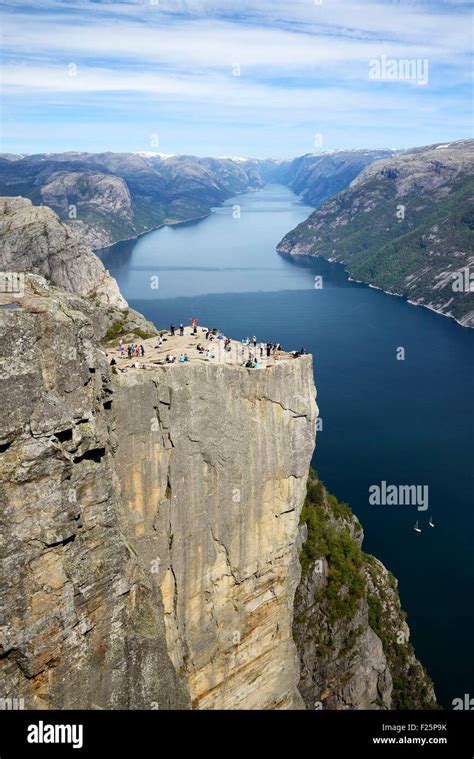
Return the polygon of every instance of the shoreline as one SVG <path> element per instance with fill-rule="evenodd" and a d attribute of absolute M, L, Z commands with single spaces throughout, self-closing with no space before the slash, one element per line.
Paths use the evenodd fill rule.
<path fill-rule="evenodd" d="M 402 294 L 386 290 L 381 287 L 365 281 L 357 279 L 349 274 L 348 270 L 345 263 L 334 258 L 327 258 L 323 256 L 317 255 L 294 253 L 284 251 L 280 252 L 277 247 L 278 254 L 290 259 L 305 258 L 309 260 L 318 258 L 324 261 L 341 265 L 347 275 L 349 281 L 377 290 L 391 296 L 400 298 L 412 306 L 425 308 L 440 316 L 451 319 L 460 326 L 467 329 L 474 329 L 474 325 L 464 324 L 452 314 L 444 312 L 430 305 L 414 300 L 408 298 Z"/>
<path fill-rule="evenodd" d="M 171 227 L 189 223 L 191 222 L 204 220 L 212 214 L 214 208 L 221 208 L 227 200 L 229 200 L 233 197 L 238 197 L 249 192 L 257 192 L 265 186 L 258 188 L 248 188 L 241 192 L 231 196 L 219 204 L 211 207 L 208 213 L 187 219 L 168 222 L 164 222 L 160 224 L 133 236 L 119 239 L 109 245 L 98 247 L 89 246 L 96 255 L 98 251 L 103 251 L 113 247 L 119 243 L 124 242 L 137 240 L 141 237 L 150 233 L 166 227 Z"/>

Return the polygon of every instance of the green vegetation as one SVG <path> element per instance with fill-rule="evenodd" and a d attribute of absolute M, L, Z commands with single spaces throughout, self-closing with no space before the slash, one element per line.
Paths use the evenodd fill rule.
<path fill-rule="evenodd" d="M 125 326 L 127 322 L 128 313 L 123 319 L 115 321 L 109 326 L 104 337 L 104 342 L 110 342 L 118 338 L 120 335 L 125 334 Z"/>
<path fill-rule="evenodd" d="M 369 576 L 376 588 L 377 594 L 368 594 L 367 599 L 369 625 L 381 640 L 383 648 L 393 680 L 392 709 L 433 709 L 438 707 L 431 699 L 431 681 L 423 667 L 417 660 L 412 644 L 404 639 L 404 624 L 407 614 L 399 608 L 398 595 L 392 596 L 396 592 L 393 575 L 389 574 L 388 581 L 389 591 L 380 565 L 375 560 L 367 562 Z"/>
<path fill-rule="evenodd" d="M 392 707 L 396 709 L 437 708 L 432 698 L 431 682 L 421 664 L 417 661 L 413 647 L 406 638 L 406 614 L 400 607 L 395 577 L 374 557 L 363 552 L 353 535 L 359 535 L 361 527 L 348 506 L 328 493 L 312 468 L 308 479 L 307 494 L 301 515 L 301 522 L 307 525 L 307 539 L 301 551 L 300 558 L 304 584 L 307 579 L 311 589 L 313 581 L 311 573 L 317 561 L 325 559 L 327 566 L 324 582 L 316 581 L 314 595 L 309 604 L 302 592 L 298 591 L 295 605 L 294 634 L 299 648 L 311 641 L 324 672 L 326 657 L 335 657 L 342 662 L 356 650 L 359 637 L 364 630 L 364 625 L 350 625 L 359 606 L 363 610 L 366 600 L 369 625 L 380 639 L 393 681 Z M 338 687 L 349 681 L 350 672 L 343 674 Z"/>
<path fill-rule="evenodd" d="M 129 312 L 127 309 L 124 313 L 121 319 L 114 321 L 108 328 L 103 339 L 103 343 L 109 343 L 115 340 L 121 336 L 130 333 L 143 340 L 153 336 L 154 333 L 149 333 L 139 327 L 133 327 L 127 330 L 126 326 L 129 321 Z"/>
<path fill-rule="evenodd" d="M 440 306 L 452 299 L 449 309 L 457 319 L 472 310 L 471 296 L 470 292 L 453 292 L 449 278 L 446 287 L 435 289 L 436 277 L 443 272 L 456 272 L 468 265 L 468 258 L 474 247 L 474 214 L 472 210 L 474 191 L 474 178 L 464 175 L 452 183 L 448 192 L 421 192 L 415 189 L 401 198 L 397 196 L 395 183 L 389 179 L 373 178 L 343 192 L 318 209 L 304 222 L 286 236 L 285 243 L 291 246 L 301 243 L 308 247 L 308 253 L 334 259 L 345 264 L 348 272 L 355 279 L 373 284 L 386 291 L 399 294 L 410 299 Z M 405 210 L 405 218 L 398 218 L 396 212 L 401 202 Z"/>
<path fill-rule="evenodd" d="M 309 475 L 306 499 L 301 514 L 301 522 L 307 525 L 308 536 L 301 553 L 300 558 L 303 573 L 307 572 L 315 560 L 325 558 L 328 568 L 326 586 L 318 591 L 315 597 L 315 602 L 326 602 L 328 621 L 333 623 L 340 619 L 352 620 L 357 607 L 357 602 L 365 593 L 365 577 L 363 571 L 363 554 L 357 541 L 352 536 L 347 524 L 354 519 L 348 506 L 337 501 L 336 497 L 328 495 L 312 468 Z M 334 520 L 344 521 L 344 525 L 334 524 Z"/>

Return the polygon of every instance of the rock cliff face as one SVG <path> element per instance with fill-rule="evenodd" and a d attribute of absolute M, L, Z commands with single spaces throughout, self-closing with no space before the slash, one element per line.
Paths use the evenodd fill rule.
<path fill-rule="evenodd" d="M 33 206 L 30 200 L 20 197 L 0 197 L 0 237 L 2 244 L 0 255 L 0 268 L 6 271 L 10 270 L 39 274 L 45 277 L 54 285 L 67 291 L 87 296 L 97 294 L 103 304 L 123 309 L 127 306 L 114 279 L 109 275 L 100 261 L 58 217 L 50 208 L 43 206 Z"/>
<path fill-rule="evenodd" d="M 47 286 L 39 277 L 27 278 L 25 295 L 17 302 L 18 308 L 0 308 L 0 368 L 3 404 L 0 438 L 0 492 L 2 535 L 2 570 L 0 648 L 0 692 L 3 698 L 24 698 L 25 708 L 154 708 L 183 708 L 190 702 L 168 654 L 161 598 L 126 542 L 120 526 L 121 505 L 113 459 L 114 434 L 111 406 L 114 392 L 107 359 L 98 346 L 91 320 L 78 307 L 82 299 Z M 16 303 L 10 296 L 2 296 L 2 302 Z"/>
<path fill-rule="evenodd" d="M 4 405 L 0 443 L 0 485 L 3 533 L 3 567 L 0 690 L 2 697 L 24 698 L 26 708 L 213 708 L 284 708 L 301 706 L 296 651 L 292 636 L 293 599 L 300 573 L 296 541 L 314 435 L 316 409 L 310 357 L 283 362 L 260 372 L 236 366 L 181 365 L 113 375 L 80 297 L 54 288 L 37 275 L 28 275 L 24 297 L 3 296 L 3 303 L 18 307 L 0 308 L 1 368 Z"/>
<path fill-rule="evenodd" d="M 124 509 L 123 531 L 145 571 L 149 571 L 163 598 L 168 649 L 176 669 L 186 680 L 194 708 L 278 708 L 299 706 L 298 670 L 291 628 L 293 600 L 300 573 L 296 544 L 299 516 L 305 493 L 308 467 L 314 445 L 315 402 L 310 356 L 294 361 L 287 361 L 260 372 L 233 366 L 191 365 L 164 367 L 144 375 L 124 374 L 114 377 L 113 411 L 117 441 L 115 463 Z"/>
<path fill-rule="evenodd" d="M 417 659 L 409 639 L 410 633 L 397 591 L 397 581 L 378 560 L 362 551 L 363 532 L 360 524 L 347 505 L 339 503 L 336 498 L 328 493 L 312 470 L 308 483 L 308 493 L 302 513 L 301 541 L 303 545 L 301 556 L 303 575 L 295 599 L 294 635 L 299 655 L 301 676 L 299 687 L 307 709 L 436 709 L 436 699 L 430 679 Z"/>

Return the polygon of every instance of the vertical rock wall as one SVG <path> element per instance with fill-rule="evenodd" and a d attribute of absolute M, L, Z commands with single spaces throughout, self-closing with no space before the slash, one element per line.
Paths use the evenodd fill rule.
<path fill-rule="evenodd" d="M 311 357 L 283 362 L 261 372 L 234 366 L 190 365 L 169 366 L 143 373 L 120 374 L 114 377 L 115 468 L 122 506 L 121 528 L 143 571 L 148 573 L 163 599 L 168 652 L 178 672 L 186 681 L 194 708 L 288 708 L 302 705 L 297 689 L 299 674 L 292 634 L 293 600 L 300 573 L 296 544 L 300 511 L 304 500 L 307 475 L 314 444 L 316 409 Z"/>

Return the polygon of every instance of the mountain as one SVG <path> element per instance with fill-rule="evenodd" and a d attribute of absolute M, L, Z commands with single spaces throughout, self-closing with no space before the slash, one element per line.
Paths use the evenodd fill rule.
<path fill-rule="evenodd" d="M 98 153 L 74 152 L 28 155 L 0 154 L 0 194 L 24 196 L 35 203 L 49 205 L 71 227 L 80 233 L 85 243 L 95 248 L 104 247 L 120 240 L 131 238 L 156 227 L 205 216 L 215 206 L 237 194 L 261 188 L 266 182 L 280 182 L 288 185 L 308 203 L 316 205 L 326 197 L 346 186 L 363 167 L 389 151 L 335 151 L 303 156 L 292 161 L 235 157 L 209 158 L 181 155 L 166 155 L 158 153 Z"/>
<path fill-rule="evenodd" d="M 287 185 L 309 205 L 317 207 L 327 198 L 346 188 L 353 179 L 367 166 L 379 159 L 392 156 L 393 151 L 387 150 L 336 150 L 332 151 L 304 155 L 282 165 L 279 176 L 280 181 Z"/>
<path fill-rule="evenodd" d="M 132 238 L 155 227 L 207 215 L 212 207 L 239 193 L 262 187 L 275 165 L 274 161 L 219 159 L 188 156 L 166 156 L 150 153 L 80 153 L 71 152 L 18 156 L 4 153 L 0 158 L 0 194 L 25 196 L 35 203 L 49 205 L 67 223 L 81 233 L 83 240 L 94 248 L 107 246 L 121 239 Z"/>
<path fill-rule="evenodd" d="M 474 263 L 474 140 L 461 140 L 456 142 L 416 148 L 372 163 L 353 180 L 348 188 L 328 200 L 305 221 L 285 236 L 278 246 L 280 254 L 319 256 L 343 263 L 352 277 L 454 318 L 463 325 L 474 326 L 474 304 L 469 279 L 469 269 Z"/>

